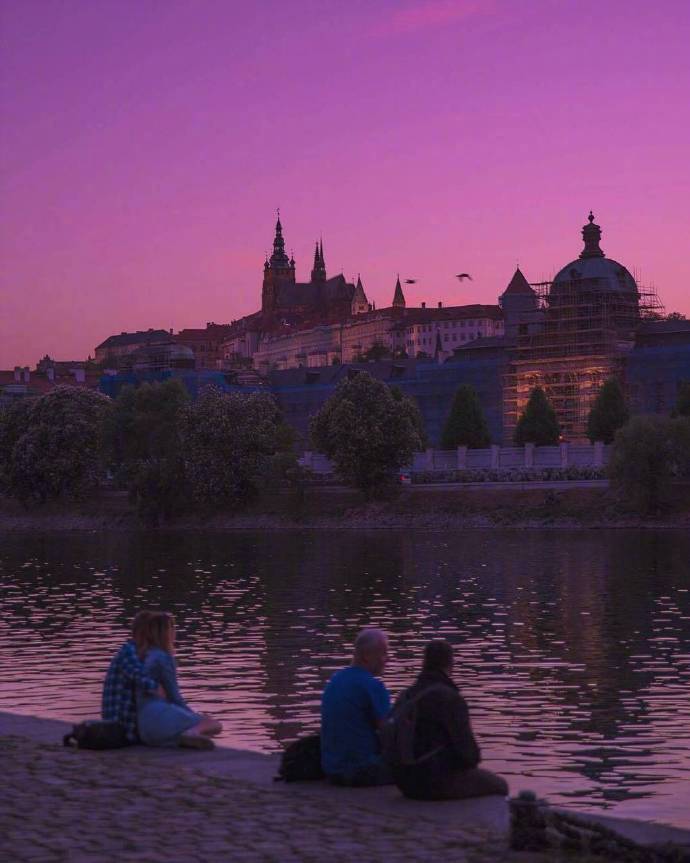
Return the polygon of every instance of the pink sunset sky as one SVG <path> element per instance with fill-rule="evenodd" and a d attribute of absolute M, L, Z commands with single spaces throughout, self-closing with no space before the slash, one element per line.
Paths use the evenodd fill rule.
<path fill-rule="evenodd" d="M 295 249 L 298 278 L 308 279 L 315 241 L 322 233 L 328 274 L 361 275 L 369 298 L 381 306 L 391 302 L 396 275 L 420 280 L 406 291 L 408 302 L 495 302 L 519 263 L 530 281 L 546 279 L 581 251 L 580 230 L 591 207 L 603 231 L 602 248 L 658 290 L 667 309 L 690 313 L 690 3 L 684 0 L 352 0 L 4 0 L 0 5 L 0 256 L 0 368 L 34 363 L 46 353 L 58 359 L 81 359 L 109 334 L 150 327 L 179 328 L 228 321 L 259 308 L 263 255 L 271 247 L 276 207 L 280 207 L 288 251 Z M 475 280 L 461 284 L 453 276 L 467 270 Z"/>

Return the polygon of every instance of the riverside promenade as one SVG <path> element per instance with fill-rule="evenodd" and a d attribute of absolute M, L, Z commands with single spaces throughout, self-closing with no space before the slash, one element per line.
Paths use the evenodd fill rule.
<path fill-rule="evenodd" d="M 536 863 L 574 859 L 557 853 L 515 853 L 507 847 L 507 804 L 499 798 L 447 803 L 423 803 L 404 800 L 395 789 L 336 789 L 321 783 L 285 784 L 271 781 L 278 763 L 275 757 L 224 748 L 205 753 L 182 750 L 158 750 L 139 747 L 103 752 L 79 751 L 61 746 L 61 735 L 70 729 L 66 723 L 0 713 L 0 859 L 9 863 L 96 863 L 146 861 L 150 863 L 231 861 L 428 861 Z M 665 832 L 650 839 L 683 839 L 682 830 L 674 837 Z"/>

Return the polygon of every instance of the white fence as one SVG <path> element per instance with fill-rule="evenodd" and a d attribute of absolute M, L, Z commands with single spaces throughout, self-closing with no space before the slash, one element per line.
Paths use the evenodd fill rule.
<path fill-rule="evenodd" d="M 576 444 L 564 443 L 554 446 L 537 446 L 528 443 L 523 447 L 500 447 L 496 445 L 483 449 L 470 449 L 461 446 L 454 450 L 439 450 L 431 449 L 415 454 L 410 470 L 414 473 L 434 471 L 470 470 L 531 470 L 579 468 L 603 468 L 608 460 L 611 447 L 600 442 L 592 444 Z M 316 473 L 331 473 L 333 469 L 330 460 L 318 453 L 306 451 L 299 462 Z"/>

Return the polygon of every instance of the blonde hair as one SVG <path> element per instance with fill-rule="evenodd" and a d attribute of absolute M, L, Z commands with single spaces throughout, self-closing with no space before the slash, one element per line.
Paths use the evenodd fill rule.
<path fill-rule="evenodd" d="M 133 619 L 131 628 L 132 636 L 137 652 L 141 656 L 146 651 L 147 635 L 148 626 L 150 619 L 155 612 L 148 610 L 142 610 L 137 613 Z"/>
<path fill-rule="evenodd" d="M 175 628 L 175 623 L 173 615 L 169 612 L 154 612 L 151 613 L 146 626 L 144 652 L 153 647 L 157 647 L 174 656 Z"/>

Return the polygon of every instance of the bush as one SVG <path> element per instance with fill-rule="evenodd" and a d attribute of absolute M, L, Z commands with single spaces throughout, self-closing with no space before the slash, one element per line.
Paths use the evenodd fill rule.
<path fill-rule="evenodd" d="M 8 493 L 25 503 L 30 501 L 43 502 L 53 498 L 66 497 L 81 499 L 97 489 L 104 472 L 102 429 L 113 402 L 107 397 L 91 390 L 68 386 L 60 386 L 33 401 L 9 418 L 5 433 L 7 439 L 15 438 L 6 469 L 6 488 Z M 24 431 L 17 436 L 16 424 L 12 432 L 12 425 L 20 414 L 26 423 Z"/>
<path fill-rule="evenodd" d="M 531 394 L 527 405 L 517 424 L 514 436 L 514 441 L 518 446 L 527 443 L 533 443 L 538 446 L 558 444 L 560 437 L 560 428 L 554 411 L 543 390 L 539 387 L 535 387 Z"/>
<path fill-rule="evenodd" d="M 204 508 L 227 506 L 236 508 L 245 504 L 257 494 L 264 476 L 271 468 L 273 458 L 280 449 L 280 417 L 273 397 L 263 393 L 246 394 L 224 392 L 210 385 L 204 389 L 195 403 L 188 406 L 183 412 L 181 424 L 181 436 L 186 474 L 193 500 Z"/>
<path fill-rule="evenodd" d="M 617 432 L 609 465 L 608 472 L 614 486 L 644 513 L 657 512 L 668 502 L 673 478 L 684 478 L 690 476 L 690 421 L 686 419 L 675 419 L 659 416 L 636 416 Z"/>
<path fill-rule="evenodd" d="M 488 447 L 491 442 L 487 424 L 476 392 L 471 385 L 461 385 L 456 392 L 452 406 L 444 427 L 441 440 L 441 446 L 445 449 L 454 449 L 460 446 L 465 446 L 474 449 Z"/>
<path fill-rule="evenodd" d="M 401 468 L 410 463 L 414 452 L 423 448 L 420 422 L 411 409 L 410 400 L 393 394 L 387 386 L 363 371 L 340 382 L 335 392 L 312 419 L 311 434 L 314 447 L 332 460 L 340 477 L 347 483 L 361 489 L 368 495 L 378 492 L 391 483 Z"/>
<path fill-rule="evenodd" d="M 589 414 L 587 426 L 587 436 L 591 442 L 602 441 L 606 444 L 612 443 L 617 430 L 626 424 L 629 418 L 629 413 L 620 384 L 617 379 L 611 378 L 604 383 L 598 394 Z"/>

